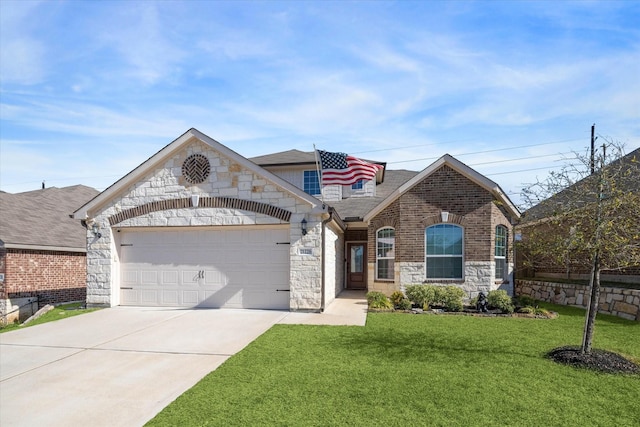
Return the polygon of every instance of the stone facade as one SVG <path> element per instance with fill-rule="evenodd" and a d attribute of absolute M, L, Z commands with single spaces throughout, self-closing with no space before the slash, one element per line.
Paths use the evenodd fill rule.
<path fill-rule="evenodd" d="M 86 276 L 85 253 L 20 249 L 2 249 L 0 255 L 5 280 L 0 284 L 0 315 L 8 315 L 7 320 L 10 322 L 19 317 L 23 320 L 39 308 L 49 304 L 85 300 L 86 296 L 85 280 Z"/>
<path fill-rule="evenodd" d="M 373 218 L 368 228 L 368 271 L 369 289 L 384 292 L 388 294 L 396 290 L 404 290 L 405 285 L 423 283 L 460 286 L 472 297 L 482 290 L 486 291 L 501 288 L 512 294 L 513 252 L 512 245 L 508 244 L 507 255 L 508 274 L 506 280 L 495 280 L 495 263 L 494 259 L 495 239 L 495 229 L 497 225 L 502 225 L 508 229 L 508 240 L 511 240 L 513 229 L 509 216 L 491 193 L 447 165 L 443 166 L 407 191 Z M 426 280 L 425 261 L 425 228 L 439 223 L 451 223 L 463 227 L 464 233 L 463 242 L 464 275 L 463 280 Z M 395 277 L 393 281 L 376 280 L 375 272 L 376 254 L 376 232 L 383 227 L 395 228 Z M 442 212 L 448 212 L 447 220 L 443 221 Z"/>
<path fill-rule="evenodd" d="M 290 309 L 295 310 L 317 310 L 320 306 L 321 278 L 321 230 L 322 212 L 314 211 L 309 203 L 296 197 L 197 139 L 193 139 L 181 146 L 180 150 L 149 171 L 145 177 L 132 184 L 90 215 L 90 221 L 99 224 L 101 237 L 97 239 L 89 228 L 87 235 L 87 301 L 90 306 L 111 306 L 119 304 L 119 250 L 117 230 L 126 227 L 176 227 L 254 225 L 290 224 Z M 246 206 L 266 205 L 281 209 L 291 214 L 288 221 L 252 210 L 200 206 L 199 199 L 215 200 L 238 200 L 247 202 Z M 211 171 L 206 181 L 200 184 L 189 184 L 183 176 L 181 167 L 185 159 L 192 154 L 201 154 L 209 160 Z M 177 200 L 186 200 L 186 207 L 156 210 L 140 209 L 141 214 L 119 221 L 120 214 L 161 201 Z M 303 218 L 308 221 L 308 233 L 304 237 L 299 226 Z M 310 254 L 300 255 L 300 248 L 310 249 Z"/>
<path fill-rule="evenodd" d="M 517 295 L 526 295 L 540 301 L 544 301 L 562 305 L 568 305 L 582 307 L 586 307 L 589 300 L 589 286 L 576 284 L 557 283 L 528 280 L 516 280 L 515 291 Z M 609 314 L 631 320 L 640 321 L 640 290 L 606 287 L 601 287 L 598 308 L 599 313 Z"/>

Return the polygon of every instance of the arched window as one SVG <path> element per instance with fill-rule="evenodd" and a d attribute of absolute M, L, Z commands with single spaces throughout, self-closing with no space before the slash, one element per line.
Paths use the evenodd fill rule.
<path fill-rule="evenodd" d="M 395 247 L 395 230 L 389 226 L 378 230 L 376 234 L 376 279 L 385 280 L 394 280 Z"/>
<path fill-rule="evenodd" d="M 507 234 L 508 232 L 506 227 L 502 225 L 498 225 L 495 229 L 495 250 L 494 254 L 495 264 L 495 278 L 498 280 L 504 280 L 506 276 L 506 264 L 507 242 Z"/>
<path fill-rule="evenodd" d="M 463 228 L 457 225 L 451 224 L 437 224 L 426 228 L 426 279 L 463 279 Z"/>

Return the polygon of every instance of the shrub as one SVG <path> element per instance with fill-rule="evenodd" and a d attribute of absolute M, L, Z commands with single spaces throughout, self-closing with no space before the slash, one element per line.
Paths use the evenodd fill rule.
<path fill-rule="evenodd" d="M 447 286 L 439 289 L 440 302 L 446 311 L 450 311 L 455 312 L 463 310 L 463 299 L 466 294 L 464 290 L 458 287 L 454 286 Z"/>
<path fill-rule="evenodd" d="M 403 310 L 410 310 L 412 306 L 411 301 L 405 297 L 401 300 L 400 301 L 397 307 L 398 309 Z"/>
<path fill-rule="evenodd" d="M 520 306 L 525 307 L 532 306 L 530 307 L 535 307 L 536 305 L 535 299 L 527 295 L 521 295 L 517 297 L 517 301 Z"/>
<path fill-rule="evenodd" d="M 505 313 L 513 313 L 515 308 L 513 304 L 512 299 L 505 290 L 495 290 L 489 292 L 487 296 L 487 303 L 490 308 L 498 309 Z"/>
<path fill-rule="evenodd" d="M 366 295 L 369 308 L 380 309 L 392 309 L 393 305 L 386 295 L 381 292 L 371 291 Z"/>
<path fill-rule="evenodd" d="M 531 306 L 526 306 L 521 308 L 517 311 L 520 313 L 527 314 L 534 314 L 536 310 L 535 307 Z"/>
<path fill-rule="evenodd" d="M 410 285 L 406 287 L 407 297 L 416 304 L 422 306 L 424 310 L 428 310 L 433 305 L 437 305 L 441 306 L 448 311 L 461 311 L 463 307 L 463 299 L 466 294 L 461 288 L 454 286 L 419 285 Z"/>
<path fill-rule="evenodd" d="M 435 291 L 433 286 L 425 285 L 406 285 L 406 294 L 408 299 L 414 303 L 426 309 L 434 302 L 435 298 Z"/>
<path fill-rule="evenodd" d="M 400 304 L 403 299 L 405 299 L 405 295 L 400 291 L 395 291 L 391 294 L 390 299 L 391 303 L 397 308 Z"/>

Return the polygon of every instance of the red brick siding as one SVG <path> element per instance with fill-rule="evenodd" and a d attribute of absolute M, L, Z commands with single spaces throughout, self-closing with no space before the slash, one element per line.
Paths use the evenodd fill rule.
<path fill-rule="evenodd" d="M 2 287 L 2 298 L 13 298 L 38 296 L 40 307 L 47 304 L 86 299 L 86 257 L 84 253 L 14 249 L 7 249 L 4 259 L 5 281 Z"/>
<path fill-rule="evenodd" d="M 425 228 L 432 224 L 440 223 L 440 212 L 445 211 L 451 213 L 449 223 L 456 223 L 464 227 L 464 253 L 465 261 L 493 261 L 494 252 L 495 226 L 501 224 L 507 227 L 510 240 L 513 231 L 508 216 L 502 208 L 494 202 L 495 198 L 491 193 L 447 166 L 443 166 L 404 194 L 373 219 L 369 228 L 369 241 L 368 262 L 375 262 L 375 245 L 376 231 L 384 225 L 396 228 L 396 262 L 424 262 L 425 250 Z"/>

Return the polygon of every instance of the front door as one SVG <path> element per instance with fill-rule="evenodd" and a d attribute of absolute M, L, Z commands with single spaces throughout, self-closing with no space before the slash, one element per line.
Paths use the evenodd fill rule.
<path fill-rule="evenodd" d="M 366 254 L 366 243 L 347 243 L 347 289 L 366 289 L 367 287 L 365 258 Z"/>

